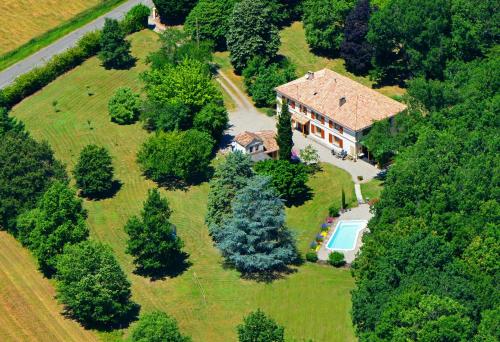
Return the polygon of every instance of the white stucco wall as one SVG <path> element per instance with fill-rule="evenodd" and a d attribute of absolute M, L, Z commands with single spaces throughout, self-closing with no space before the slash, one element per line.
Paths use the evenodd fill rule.
<path fill-rule="evenodd" d="M 313 111 L 308 107 L 296 101 L 295 102 L 295 108 L 289 107 L 290 113 L 296 113 L 307 116 L 310 120 L 310 124 L 323 129 L 325 133 L 323 138 L 319 135 L 312 133 L 311 127 L 309 130 L 309 136 L 313 137 L 313 139 L 326 146 L 339 152 L 341 148 L 335 144 L 334 139 L 332 144 L 329 141 L 329 134 L 335 137 L 342 139 L 343 143 L 342 149 L 353 156 L 360 152 L 360 148 L 359 139 L 361 135 L 359 131 L 358 134 L 354 131 L 332 120 L 333 122 L 338 124 L 344 128 L 342 133 L 334 128 L 329 128 L 329 118 L 316 111 Z M 278 116 L 281 112 L 281 108 L 283 99 L 281 94 L 277 93 L 277 110 Z M 317 118 L 317 115 L 321 115 L 325 117 L 324 124 Z M 300 105 L 302 105 L 308 109 L 306 113 L 300 111 Z M 312 120 L 312 112 L 317 113 L 316 118 Z"/>

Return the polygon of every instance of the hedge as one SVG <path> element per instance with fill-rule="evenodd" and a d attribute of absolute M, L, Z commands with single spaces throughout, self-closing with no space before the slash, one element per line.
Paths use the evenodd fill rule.
<path fill-rule="evenodd" d="M 78 41 L 77 45 L 53 57 L 48 63 L 43 66 L 35 68 L 28 72 L 19 76 L 14 82 L 0 91 L 0 107 L 10 108 L 32 94 L 41 89 L 61 75 L 81 64 L 87 59 L 97 54 L 100 48 L 100 31 L 94 31 L 86 34 Z M 147 27 L 147 17 L 149 15 L 149 8 L 143 5 L 135 5 L 127 14 L 122 22 L 122 26 L 128 34 Z M 147 15 L 144 6 L 148 11 Z"/>

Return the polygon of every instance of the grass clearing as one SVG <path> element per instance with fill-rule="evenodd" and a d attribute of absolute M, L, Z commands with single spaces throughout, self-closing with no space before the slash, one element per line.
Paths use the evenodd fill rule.
<path fill-rule="evenodd" d="M 380 198 L 381 193 L 383 189 L 384 184 L 383 180 L 373 179 L 372 180 L 366 183 L 361 183 L 361 191 L 364 198 L 374 199 L 376 198 Z"/>
<path fill-rule="evenodd" d="M 43 0 L 39 1 L 29 0 L 3 0 L 0 4 L 0 40 L 0 71 L 25 58 L 67 34 L 88 23 L 124 2 L 126 0 L 74 0 L 70 1 L 56 0 Z"/>
<path fill-rule="evenodd" d="M 156 185 L 143 177 L 135 161 L 138 148 L 148 135 L 139 125 L 121 126 L 110 122 L 107 111 L 108 100 L 118 86 L 129 86 L 136 90 L 140 89 L 139 73 L 146 68 L 142 62 L 147 53 L 157 47 L 157 36 L 147 30 L 131 36 L 133 54 L 140 58 L 137 66 L 127 71 L 102 69 L 97 58 L 92 58 L 52 83 L 14 108 L 13 115 L 22 120 L 35 138 L 47 140 L 55 151 L 57 157 L 68 165 L 68 170 L 72 170 L 82 147 L 90 142 L 105 146 L 114 158 L 115 174 L 124 184 L 115 197 L 100 201 L 84 201 L 89 214 L 88 222 L 92 237 L 110 244 L 132 283 L 133 298 L 142 306 L 143 313 L 154 309 L 163 310 L 176 318 L 182 330 L 193 337 L 193 341 L 230 341 L 236 338 L 236 327 L 247 313 L 260 307 L 286 327 L 288 339 L 312 339 L 317 342 L 326 341 L 355 341 L 355 336 L 350 317 L 350 291 L 355 285 L 349 271 L 315 264 L 303 264 L 296 272 L 269 284 L 243 280 L 236 271 L 224 268 L 219 253 L 213 246 L 204 223 L 208 189 L 207 183 L 192 187 L 185 191 L 162 191 L 168 198 L 173 211 L 172 220 L 185 243 L 193 266 L 176 278 L 152 282 L 133 273 L 132 258 L 125 253 L 126 236 L 123 227 L 130 215 L 139 213 L 148 190 Z M 315 175 L 309 183 L 314 192 L 314 198 L 300 207 L 287 209 L 289 224 L 297 234 L 299 249 L 304 252 L 317 231 L 331 201 L 340 201 L 340 188 L 345 187 L 349 201 L 354 199 L 354 194 L 346 190 L 353 187 L 351 178 L 346 172 L 326 164 L 321 172 Z M 120 339 L 122 332 L 100 333 L 101 340 L 111 341 Z M 51 104 L 54 99 L 58 101 L 61 112 L 56 113 Z M 87 95 L 87 85 L 94 95 Z M 130 330 L 125 330 L 122 335 L 127 336 Z"/>
<path fill-rule="evenodd" d="M 61 314 L 62 306 L 58 305 L 54 298 L 55 290 L 50 281 L 43 277 L 37 269 L 36 261 L 24 247 L 10 235 L 4 231 L 0 231 L 0 341 L 38 341 L 43 342 L 62 341 L 66 342 L 93 341 L 98 340 L 94 333 L 84 330 L 78 323 L 66 318 Z"/>

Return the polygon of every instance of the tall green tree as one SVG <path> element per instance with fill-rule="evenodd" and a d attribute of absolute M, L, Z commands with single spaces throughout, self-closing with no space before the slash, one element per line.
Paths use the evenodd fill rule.
<path fill-rule="evenodd" d="M 272 184 L 278 192 L 281 197 L 285 202 L 287 206 L 289 206 L 303 203 L 309 196 L 310 189 L 307 185 L 308 177 L 308 171 L 306 166 L 301 163 L 295 163 L 285 160 L 275 160 L 269 159 L 255 164 L 255 170 L 257 174 L 270 176 L 272 180 Z"/>
<path fill-rule="evenodd" d="M 8 230 L 16 236 L 16 218 L 21 212 L 34 208 L 38 200 L 55 180 L 68 181 L 64 166 L 54 157 L 54 153 L 46 142 L 39 143 L 20 130 L 7 128 L 10 130 L 3 134 L 0 140 L 0 228 Z"/>
<path fill-rule="evenodd" d="M 349 12 L 354 6 L 355 0 L 305 0 L 304 5 L 304 14 L 303 19 L 307 42 L 312 49 L 323 54 L 334 56 L 338 54 L 341 44 L 344 39 L 344 26 L 346 18 Z"/>
<path fill-rule="evenodd" d="M 153 311 L 142 316 L 132 332 L 131 339 L 132 342 L 189 342 L 192 340 L 188 336 L 182 335 L 178 327 L 176 320 L 172 318 L 165 313 L 160 311 Z"/>
<path fill-rule="evenodd" d="M 229 20 L 229 30 L 226 37 L 231 62 L 236 72 L 241 73 L 246 66 L 254 57 L 259 56 L 269 60 L 274 59 L 279 49 L 280 41 L 279 34 L 276 26 L 272 23 L 272 19 L 270 11 L 263 0 L 243 0 L 234 6 L 233 12 Z"/>
<path fill-rule="evenodd" d="M 276 140 L 279 147 L 279 156 L 280 160 L 291 160 L 292 155 L 293 139 L 293 134 L 291 120 L 291 115 L 288 107 L 288 103 L 284 101 L 281 107 L 281 112 L 279 115 L 277 125 L 277 135 Z"/>
<path fill-rule="evenodd" d="M 276 95 L 274 89 L 275 88 L 280 85 L 291 81 L 296 78 L 295 66 L 285 58 L 279 62 L 270 63 L 265 59 L 261 57 L 254 57 L 243 71 L 244 82 L 248 93 L 249 93 L 257 106 L 262 107 L 266 106 L 271 107 L 275 105 L 276 101 Z"/>
<path fill-rule="evenodd" d="M 285 342 L 285 335 L 284 328 L 278 324 L 273 319 L 269 317 L 262 311 L 259 309 L 256 311 L 252 312 L 244 318 L 243 324 L 238 325 L 237 329 L 239 342 Z"/>
<path fill-rule="evenodd" d="M 86 327 L 105 328 L 109 329 L 118 326 L 126 326 L 134 318 L 138 311 L 138 305 L 131 301 L 130 283 L 114 256 L 110 247 L 94 241 L 86 241 L 73 245 L 65 246 L 64 252 L 59 259 L 57 265 L 57 298 L 65 307 L 66 312 Z"/>
<path fill-rule="evenodd" d="M 167 28 L 160 36 L 160 48 L 156 51 L 148 55 L 147 60 L 151 65 L 153 69 L 159 69 L 168 64 L 177 65 L 181 63 L 186 59 L 196 60 L 203 63 L 207 63 L 211 61 L 213 56 L 213 42 L 205 40 L 196 40 L 196 38 L 189 35 L 186 31 L 175 28 Z"/>
<path fill-rule="evenodd" d="M 105 23 L 100 36 L 100 48 L 99 57 L 106 68 L 122 69 L 132 67 L 135 61 L 134 57 L 130 53 L 131 43 L 125 39 L 125 33 L 120 26 L 119 22 L 117 20 L 106 18 Z"/>
<path fill-rule="evenodd" d="M 371 68 L 372 46 L 367 42 L 368 25 L 372 10 L 370 4 L 370 0 L 358 0 L 355 7 L 351 10 L 346 18 L 344 29 L 344 39 L 340 47 L 340 55 L 344 58 L 346 67 L 348 70 L 357 74 L 364 74 Z"/>
<path fill-rule="evenodd" d="M 224 221 L 230 218 L 232 211 L 231 204 L 238 191 L 245 187 L 248 181 L 254 174 L 252 167 L 252 163 L 248 155 L 236 151 L 227 155 L 226 159 L 217 166 L 209 185 L 210 189 L 208 196 L 207 212 L 205 221 L 211 234 L 215 239 L 216 233 L 223 225 Z"/>
<path fill-rule="evenodd" d="M 500 40 L 500 12 L 498 9 L 498 2 L 494 0 L 473 1 L 469 0 L 451 0 L 451 25 L 452 47 L 454 59 L 469 61 L 479 56 L 483 56 L 487 54 L 490 48 L 498 44 Z"/>
<path fill-rule="evenodd" d="M 227 111 L 223 104 L 213 103 L 209 103 L 200 110 L 195 116 L 193 122 L 193 127 L 198 130 L 210 134 L 215 141 L 220 141 L 223 135 L 224 131 L 228 128 L 229 120 Z"/>
<path fill-rule="evenodd" d="M 442 78 L 447 61 L 451 56 L 451 40 L 450 36 L 451 22 L 450 1 L 446 0 L 393 0 L 380 10 L 374 13 L 370 21 L 367 39 L 374 49 L 374 56 L 373 61 L 375 78 L 380 82 L 401 82 L 406 79 L 416 76 L 423 76 L 427 78 Z"/>
<path fill-rule="evenodd" d="M 170 185 L 178 185 L 179 182 L 190 183 L 196 182 L 206 177 L 208 171 L 213 149 L 215 142 L 209 134 L 192 129 L 187 131 L 177 131 L 165 133 L 159 132 L 148 139 L 141 147 L 137 155 L 137 158 L 142 170 L 148 177 L 157 182 L 164 183 L 170 183 Z"/>
<path fill-rule="evenodd" d="M 109 195 L 114 185 L 113 178 L 114 170 L 111 157 L 106 148 L 92 144 L 84 147 L 81 152 L 73 173 L 75 178 L 77 187 L 81 190 L 81 195 L 92 198 L 96 198 Z"/>
<path fill-rule="evenodd" d="M 87 215 L 85 210 L 82 206 L 82 200 L 77 198 L 75 192 L 64 183 L 57 181 L 43 194 L 36 208 L 28 212 L 21 215 L 18 220 L 19 239 L 31 250 L 37 259 L 41 271 L 48 277 L 52 276 L 56 270 L 57 258 L 63 251 L 64 246 L 77 243 L 88 238 L 89 232 L 85 222 Z"/>
<path fill-rule="evenodd" d="M 296 260 L 297 255 L 294 239 L 286 226 L 285 219 L 284 206 L 271 182 L 270 178 L 262 176 L 254 176 L 245 187 L 237 193 L 232 205 L 232 216 L 216 234 L 217 245 L 226 259 L 231 263 L 241 272 L 247 274 L 259 274 L 264 275 L 281 270 Z"/>
<path fill-rule="evenodd" d="M 149 101 L 161 104 L 175 102 L 184 104 L 194 113 L 198 112 L 201 108 L 209 103 L 222 101 L 222 96 L 220 91 L 212 81 L 212 77 L 206 63 L 203 63 L 196 60 L 186 59 L 177 66 L 168 64 L 159 69 L 154 69 L 144 74 L 145 90 Z"/>
<path fill-rule="evenodd" d="M 199 40 L 209 40 L 214 42 L 216 48 L 222 50 L 226 48 L 226 37 L 229 27 L 229 18 L 233 10 L 235 4 L 238 0 L 200 0 L 189 14 L 184 25 L 185 30 L 191 35 L 192 39 Z"/>
<path fill-rule="evenodd" d="M 389 137 L 396 140 L 394 161 L 384 182 L 384 191 L 374 209 L 374 216 L 369 223 L 370 234 L 364 236 L 362 251 L 355 260 L 353 268 L 357 286 L 352 295 L 352 318 L 361 341 L 386 340 L 485 341 L 498 330 L 489 318 L 492 310 L 498 307 L 499 290 L 497 284 L 499 243 L 498 230 L 500 211 L 497 195 L 498 177 L 495 173 L 500 167 L 498 156 L 498 92 L 500 76 L 500 58 L 493 53 L 485 58 L 466 63 L 452 62 L 443 73 L 445 77 L 443 81 L 419 79 L 409 85 L 409 103 L 419 115 L 418 125 L 408 124 Z"/>
<path fill-rule="evenodd" d="M 20 121 L 17 120 L 9 115 L 9 111 L 6 108 L 0 107 L 0 137 L 1 137 L 8 132 L 11 131 L 18 133 L 23 133 L 24 131 L 24 124 Z"/>
<path fill-rule="evenodd" d="M 162 22 L 169 24 L 169 25 L 182 24 L 187 16 L 196 4 L 198 0 L 152 0 L 161 18 Z"/>
<path fill-rule="evenodd" d="M 184 256 L 182 252 L 183 242 L 177 235 L 175 227 L 169 220 L 172 211 L 166 198 L 162 198 L 158 190 L 154 189 L 148 192 L 148 196 L 145 202 L 140 217 L 134 216 L 130 218 L 125 226 L 125 232 L 129 235 L 126 252 L 134 256 L 134 262 L 139 273 L 154 277 L 160 277 L 165 274 L 179 268 L 184 261 Z"/>

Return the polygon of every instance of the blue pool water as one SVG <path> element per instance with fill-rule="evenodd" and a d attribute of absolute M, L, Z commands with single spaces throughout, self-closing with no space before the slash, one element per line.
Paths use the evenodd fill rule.
<path fill-rule="evenodd" d="M 356 244 L 357 238 L 360 232 L 366 227 L 367 221 L 359 220 L 355 220 L 349 221 L 340 221 L 337 225 L 334 233 L 331 237 L 327 244 L 327 248 L 331 250 L 353 250 Z"/>

